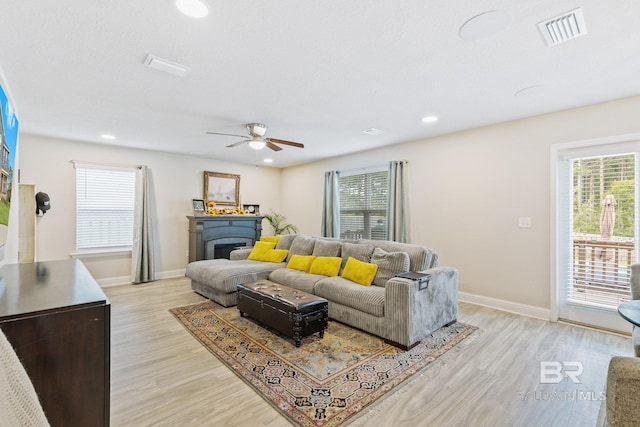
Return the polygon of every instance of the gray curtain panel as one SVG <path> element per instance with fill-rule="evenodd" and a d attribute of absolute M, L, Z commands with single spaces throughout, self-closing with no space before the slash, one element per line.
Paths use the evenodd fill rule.
<path fill-rule="evenodd" d="M 338 188 L 339 175 L 337 171 L 329 171 L 325 173 L 324 194 L 322 218 L 322 236 L 325 237 L 340 238 L 340 224 L 339 201 L 339 186 Z"/>
<path fill-rule="evenodd" d="M 408 180 L 407 169 L 408 161 L 391 161 L 389 164 L 389 197 L 387 217 L 388 238 L 392 241 L 408 243 L 409 230 L 408 229 L 408 209 L 407 190 Z"/>
<path fill-rule="evenodd" d="M 134 218 L 134 235 L 132 249 L 132 283 L 141 283 L 155 280 L 154 249 L 154 242 L 152 230 L 150 206 L 150 195 L 148 189 L 148 172 L 146 166 L 139 166 L 136 172 L 136 186 Z"/>

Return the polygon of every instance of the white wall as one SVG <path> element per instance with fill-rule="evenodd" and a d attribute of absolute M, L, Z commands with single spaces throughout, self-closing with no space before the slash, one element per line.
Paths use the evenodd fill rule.
<path fill-rule="evenodd" d="M 550 144 L 639 132 L 640 96 L 477 129 L 411 143 L 407 143 L 291 168 L 283 171 L 284 192 L 282 210 L 291 222 L 299 226 L 301 234 L 320 235 L 324 171 L 379 165 L 392 160 L 409 160 L 411 242 L 432 247 L 440 256 L 440 264 L 456 267 L 460 272 L 460 291 L 486 301 L 505 300 L 496 302 L 504 308 L 514 303 L 519 308 L 540 308 L 539 313 L 544 313 L 550 309 Z M 518 217 L 532 217 L 532 229 L 518 228 Z"/>
<path fill-rule="evenodd" d="M 149 166 L 155 210 L 154 226 L 156 233 L 156 269 L 160 276 L 181 274 L 188 261 L 188 224 L 187 215 L 192 215 L 191 198 L 203 198 L 203 170 L 237 174 L 241 175 L 240 189 L 242 203 L 260 204 L 263 211 L 280 210 L 281 170 L 166 153 L 131 149 L 21 134 L 20 143 L 20 157 L 21 183 L 36 184 L 36 191 L 46 192 L 51 198 L 51 209 L 43 216 L 37 219 L 36 230 L 37 236 L 36 261 L 44 261 L 68 258 L 75 250 L 75 170 L 69 160 L 76 160 L 99 163 L 133 165 L 141 164 Z M 124 282 L 130 275 L 130 255 L 114 255 L 94 258 L 83 258 L 84 263 L 95 278 L 102 284 Z M 265 232 L 271 232 L 264 221 Z"/>

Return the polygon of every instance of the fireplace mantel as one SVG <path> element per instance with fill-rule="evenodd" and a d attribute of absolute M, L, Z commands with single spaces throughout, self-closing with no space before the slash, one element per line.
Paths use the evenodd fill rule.
<path fill-rule="evenodd" d="M 262 227 L 262 216 L 248 215 L 213 215 L 211 216 L 188 216 L 189 222 L 189 262 L 215 258 L 216 246 L 219 248 L 225 246 L 251 246 L 260 239 Z"/>

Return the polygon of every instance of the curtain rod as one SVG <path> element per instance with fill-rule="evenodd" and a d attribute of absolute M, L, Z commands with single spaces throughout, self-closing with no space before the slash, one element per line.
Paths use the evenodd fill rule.
<path fill-rule="evenodd" d="M 76 164 L 82 164 L 80 165 L 99 167 L 105 168 L 106 167 L 126 169 L 139 169 L 145 166 L 143 165 L 127 165 L 123 164 L 105 163 L 90 162 L 86 161 L 76 160 L 70 160 L 69 162 L 73 165 L 75 169 Z"/>
<path fill-rule="evenodd" d="M 386 163 L 382 164 L 367 166 L 360 167 L 356 168 L 342 170 L 338 170 L 339 173 L 353 173 L 359 171 L 364 171 L 368 170 L 377 169 L 388 168 L 391 161 Z M 397 161 L 401 161 L 408 164 L 410 162 L 407 160 L 395 160 Z"/>

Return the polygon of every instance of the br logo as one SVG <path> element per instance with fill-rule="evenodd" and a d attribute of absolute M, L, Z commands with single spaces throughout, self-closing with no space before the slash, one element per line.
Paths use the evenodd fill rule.
<path fill-rule="evenodd" d="M 580 376 L 582 375 L 584 368 L 582 363 L 577 361 L 566 361 L 562 362 L 558 361 L 540 361 L 540 384 L 558 384 L 566 377 L 570 379 L 574 384 L 581 384 Z"/>

